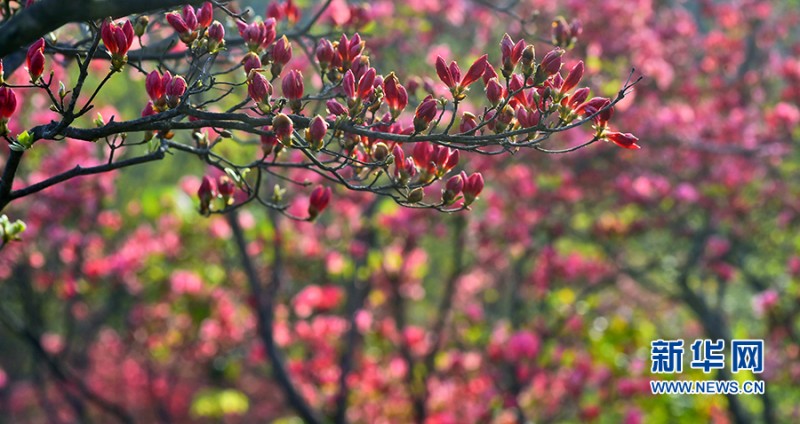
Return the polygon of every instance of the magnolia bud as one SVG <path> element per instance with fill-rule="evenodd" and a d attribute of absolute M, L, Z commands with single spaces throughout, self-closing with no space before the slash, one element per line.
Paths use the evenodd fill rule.
<path fill-rule="evenodd" d="M 377 161 L 382 162 L 387 158 L 389 154 L 389 150 L 386 144 L 382 142 L 377 142 L 373 148 L 373 158 Z"/>
<path fill-rule="evenodd" d="M 320 150 L 323 146 L 323 140 L 327 132 L 328 126 L 327 122 L 319 115 L 312 119 L 312 120 L 306 132 L 306 140 L 313 150 Z"/>

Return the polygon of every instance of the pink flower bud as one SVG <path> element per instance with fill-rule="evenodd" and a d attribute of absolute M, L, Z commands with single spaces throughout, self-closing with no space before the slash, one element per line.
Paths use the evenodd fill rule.
<path fill-rule="evenodd" d="M 171 12 L 166 15 L 167 22 L 169 23 L 178 34 L 190 34 L 191 30 L 183 18 L 179 14 L 175 12 Z"/>
<path fill-rule="evenodd" d="M 222 197 L 224 202 L 229 205 L 233 202 L 233 197 L 235 189 L 235 185 L 231 179 L 226 175 L 224 175 L 218 178 L 217 186 L 219 193 Z"/>
<path fill-rule="evenodd" d="M 267 103 L 270 101 L 270 97 L 273 91 L 273 87 L 266 78 L 260 73 L 256 71 L 251 71 L 248 80 L 248 94 L 256 103 L 261 104 Z"/>
<path fill-rule="evenodd" d="M 571 95 L 567 99 L 567 104 L 570 108 L 574 109 L 583 104 L 588 97 L 590 90 L 588 87 L 584 87 L 577 90 Z"/>
<path fill-rule="evenodd" d="M 489 101 L 493 106 L 497 106 L 506 95 L 504 87 L 498 82 L 497 78 L 491 78 L 486 85 L 486 96 Z"/>
<path fill-rule="evenodd" d="M 484 74 L 486 67 L 488 59 L 488 55 L 485 54 L 475 61 L 464 76 L 460 83 L 461 87 L 467 87 L 476 81 Z"/>
<path fill-rule="evenodd" d="M 328 187 L 317 186 L 312 192 L 309 201 L 308 212 L 310 221 L 311 220 L 315 219 L 329 204 L 331 197 L 331 189 Z"/>
<path fill-rule="evenodd" d="M 185 5 L 182 11 L 182 17 L 189 30 L 193 31 L 198 28 L 198 20 L 195 11 L 193 7 L 189 5 Z"/>
<path fill-rule="evenodd" d="M 437 74 L 442 82 L 449 88 L 454 88 L 456 83 L 451 73 L 444 60 L 441 56 L 437 56 L 435 67 Z"/>
<path fill-rule="evenodd" d="M 216 194 L 215 194 L 212 180 L 208 176 L 204 176 L 201 183 L 197 193 L 200 200 L 200 212 L 203 214 L 207 214 L 210 210 L 210 204 Z"/>
<path fill-rule="evenodd" d="M 312 119 L 312 120 L 306 132 L 306 141 L 316 150 L 322 149 L 323 144 L 323 140 L 327 133 L 328 125 L 326 121 L 319 115 Z"/>
<path fill-rule="evenodd" d="M 546 75 L 551 76 L 555 74 L 560 70 L 562 63 L 561 57 L 564 53 L 564 50 L 557 48 L 549 52 L 548 52 L 542 60 L 540 67 Z"/>
<path fill-rule="evenodd" d="M 337 116 L 346 115 L 348 114 L 348 110 L 334 99 L 331 99 L 326 102 L 326 106 L 329 112 L 330 113 Z"/>
<path fill-rule="evenodd" d="M 325 70 L 329 67 L 333 59 L 335 52 L 332 44 L 328 39 L 322 38 L 319 42 L 316 48 L 315 54 L 318 62 L 321 68 Z"/>
<path fill-rule="evenodd" d="M 223 44 L 224 39 L 225 35 L 225 30 L 223 25 L 218 21 L 214 21 L 208 28 L 208 36 L 209 40 L 219 45 Z"/>
<path fill-rule="evenodd" d="M 346 96 L 349 100 L 353 101 L 357 98 L 355 77 L 352 71 L 348 70 L 345 74 L 342 81 L 342 88 Z"/>
<path fill-rule="evenodd" d="M 484 73 L 482 77 L 483 79 L 484 85 L 488 84 L 489 80 L 491 80 L 491 78 L 498 78 L 498 75 L 495 70 L 491 63 L 487 62 L 485 68 Z"/>
<path fill-rule="evenodd" d="M 257 54 L 253 53 L 254 52 L 249 52 L 244 58 L 242 62 L 246 75 L 250 75 L 250 72 L 255 69 L 260 69 L 262 64 L 260 59 Z"/>
<path fill-rule="evenodd" d="M 503 74 L 506 78 L 510 77 L 522 56 L 522 53 L 526 46 L 525 42 L 521 39 L 515 44 L 508 34 L 505 34 L 500 44 L 501 50 L 501 57 L 503 65 Z"/>
<path fill-rule="evenodd" d="M 414 124 L 415 132 L 418 133 L 427 129 L 430 124 L 436 116 L 437 112 L 437 103 L 430 94 L 423 100 L 417 108 L 415 113 Z"/>
<path fill-rule="evenodd" d="M 213 5 L 209 2 L 205 2 L 198 11 L 196 15 L 198 28 L 208 28 L 211 24 L 213 20 Z"/>
<path fill-rule="evenodd" d="M 154 115 L 158 113 L 154 106 L 153 102 L 152 101 L 148 101 L 148 102 L 142 111 L 141 114 L 142 117 L 145 117 Z"/>
<path fill-rule="evenodd" d="M 357 93 L 358 97 L 363 100 L 367 100 L 373 91 L 373 86 L 376 76 L 376 72 L 374 68 L 369 68 L 363 75 L 360 80 L 358 86 Z"/>
<path fill-rule="evenodd" d="M 184 78 L 180 76 L 176 76 L 170 80 L 166 87 L 166 96 L 167 104 L 172 108 L 177 107 L 179 103 L 181 98 L 184 94 L 187 88 L 187 84 Z"/>
<path fill-rule="evenodd" d="M 281 65 L 285 65 L 291 60 L 292 56 L 292 47 L 291 43 L 285 35 L 276 42 L 273 48 L 272 53 L 272 58 L 274 62 Z"/>
<path fill-rule="evenodd" d="M 522 105 L 518 105 L 516 112 L 516 116 L 517 120 L 522 128 L 529 128 L 534 127 L 539 124 L 540 118 L 540 113 L 537 111 L 529 109 Z"/>
<path fill-rule="evenodd" d="M 260 135 L 261 147 L 264 155 L 267 156 L 271 154 L 276 148 L 280 142 L 275 135 Z M 263 127 L 263 131 L 272 131 L 270 126 Z"/>
<path fill-rule="evenodd" d="M 157 70 L 153 70 L 146 78 L 145 87 L 148 95 L 156 107 L 163 106 L 166 102 L 165 96 L 167 84 L 171 81 L 172 77 L 168 71 L 162 76 Z"/>
<path fill-rule="evenodd" d="M 484 187 L 484 179 L 480 173 L 474 173 L 466 180 L 464 185 L 463 192 L 465 200 L 465 205 L 469 205 L 474 202 L 477 197 L 482 191 Z"/>
<path fill-rule="evenodd" d="M 477 127 L 477 123 L 476 116 L 469 112 L 465 112 L 462 116 L 459 126 L 459 132 L 464 134 L 468 133 L 472 131 Z"/>
<path fill-rule="evenodd" d="M 304 88 L 304 83 L 302 73 L 294 68 L 283 78 L 282 85 L 283 95 L 290 100 L 298 100 L 303 96 Z"/>
<path fill-rule="evenodd" d="M 579 61 L 570 71 L 566 78 L 561 86 L 560 90 L 562 93 L 566 93 L 573 89 L 579 83 L 583 76 L 584 72 L 584 65 L 583 61 Z"/>
<path fill-rule="evenodd" d="M 45 59 L 44 52 L 45 42 L 43 38 L 41 38 L 35 42 L 28 48 L 26 56 L 26 63 L 31 80 L 34 82 L 40 78 L 44 71 Z"/>
<path fill-rule="evenodd" d="M 392 72 L 384 79 L 383 83 L 384 99 L 390 109 L 392 117 L 396 119 L 403 110 L 404 110 L 408 103 L 408 95 L 406 89 L 400 84 L 396 75 Z"/>
<path fill-rule="evenodd" d="M 412 152 L 412 156 L 414 161 L 418 167 L 423 168 L 427 168 L 432 161 L 432 158 L 434 150 L 433 146 L 428 142 L 419 142 L 414 145 Z"/>
<path fill-rule="evenodd" d="M 291 145 L 291 139 L 294 128 L 293 127 L 293 121 L 286 114 L 280 113 L 273 118 L 272 125 L 277 138 L 281 141 L 282 144 L 289 146 Z"/>
<path fill-rule="evenodd" d="M 446 205 L 453 203 L 458 195 L 462 192 L 464 185 L 464 180 L 463 175 L 459 174 L 453 176 L 447 180 L 442 196 L 443 203 Z"/>
<path fill-rule="evenodd" d="M 3 85 L 0 89 L 0 119 L 6 121 L 12 116 L 16 109 L 17 103 L 16 96 L 14 92 L 11 88 Z"/>
<path fill-rule="evenodd" d="M 636 143 L 639 139 L 630 133 L 625 133 L 606 131 L 603 137 L 621 147 L 628 149 L 638 149 L 641 147 Z"/>
<path fill-rule="evenodd" d="M 101 37 L 104 44 L 113 57 L 124 57 L 127 53 L 131 46 L 135 36 L 131 22 L 127 21 L 122 25 L 105 20 L 101 26 Z"/>
<path fill-rule="evenodd" d="M 274 19 L 278 21 L 283 19 L 284 11 L 282 6 L 274 1 L 269 3 L 266 9 L 266 16 Z"/>

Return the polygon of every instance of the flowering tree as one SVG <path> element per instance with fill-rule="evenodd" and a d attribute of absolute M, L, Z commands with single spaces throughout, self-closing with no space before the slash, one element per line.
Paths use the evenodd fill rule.
<path fill-rule="evenodd" d="M 371 7 L 334 1 L 298 6 L 291 1 L 257 6 L 263 17 L 231 3 L 99 2 L 98 10 L 45 0 L 28 5 L 5 1 L 7 26 L 0 33 L 7 82 L 0 96 L 8 127 L 4 174 L 4 243 L 22 237 L 2 249 L 0 323 L 9 347 L 0 348 L 0 409 L 18 421 L 83 421 L 164 422 L 241 417 L 246 421 L 298 416 L 308 422 L 510 422 L 722 420 L 777 422 L 793 415 L 797 275 L 792 237 L 775 238 L 775 216 L 787 235 L 796 225 L 790 150 L 797 100 L 792 92 L 793 63 L 779 42 L 772 51 L 748 47 L 779 38 L 794 14 L 768 2 L 688 8 L 627 2 L 538 2 L 375 2 Z M 760 397 L 699 397 L 686 401 L 648 394 L 648 343 L 655 338 L 763 337 L 769 348 L 768 394 Z M 639 141 L 616 128 L 632 129 L 647 142 L 648 154 L 583 146 L 605 140 L 631 148 Z M 631 108 L 627 67 L 633 64 L 648 76 Z M 240 208 L 250 202 L 267 208 Z"/>

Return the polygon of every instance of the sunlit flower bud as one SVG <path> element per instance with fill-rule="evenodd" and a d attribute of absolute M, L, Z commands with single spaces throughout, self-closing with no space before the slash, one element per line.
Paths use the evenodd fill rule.
<path fill-rule="evenodd" d="M 486 96 L 489 101 L 493 106 L 497 106 L 506 95 L 504 87 L 498 82 L 497 78 L 491 78 L 488 82 L 486 86 Z"/>
<path fill-rule="evenodd" d="M 623 133 L 617 132 L 607 131 L 603 133 L 604 138 L 612 142 L 621 147 L 628 149 L 638 149 L 641 147 L 636 143 L 639 139 L 631 133 Z"/>
<path fill-rule="evenodd" d="M 383 84 L 384 98 L 390 110 L 391 116 L 396 119 L 408 104 L 408 95 L 406 90 L 398 81 L 396 75 L 392 72 L 384 79 Z"/>
<path fill-rule="evenodd" d="M 478 126 L 477 121 L 475 115 L 469 112 L 465 112 L 462 116 L 459 126 L 459 132 L 465 134 L 469 133 L 474 130 Z"/>
<path fill-rule="evenodd" d="M 326 106 L 329 112 L 330 113 L 337 116 L 346 115 L 348 114 L 348 110 L 334 99 L 326 101 Z"/>
<path fill-rule="evenodd" d="M 327 122 L 319 115 L 312 119 L 312 121 L 306 131 L 306 140 L 314 150 L 320 150 L 323 146 L 323 140 L 326 135 L 328 128 Z"/>
<path fill-rule="evenodd" d="M 415 113 L 414 124 L 415 132 L 418 133 L 423 131 L 428 128 L 430 124 L 436 116 L 437 110 L 437 103 L 430 94 L 423 100 L 417 108 Z"/>
<path fill-rule="evenodd" d="M 464 198 L 464 205 L 470 205 L 474 201 L 484 188 L 484 179 L 480 173 L 474 173 L 466 179 L 463 190 Z"/>
<path fill-rule="evenodd" d="M 45 40 L 41 37 L 28 48 L 26 56 L 26 63 L 30 77 L 32 82 L 36 82 L 40 78 L 44 71 L 45 59 L 44 52 Z"/>
<path fill-rule="evenodd" d="M 262 151 L 265 157 L 269 155 L 274 151 L 278 152 L 277 151 L 280 143 L 277 137 L 273 134 L 274 135 L 260 135 L 260 139 Z M 272 131 L 270 126 L 263 127 L 263 131 Z"/>
<path fill-rule="evenodd" d="M 319 40 L 319 42 L 316 48 L 315 55 L 320 66 L 323 71 L 327 70 L 333 60 L 335 52 L 332 43 L 328 40 L 324 38 Z"/>
<path fill-rule="evenodd" d="M 196 15 L 197 22 L 198 28 L 209 28 L 213 20 L 213 8 L 211 2 L 205 2 L 198 11 Z"/>
<path fill-rule="evenodd" d="M 0 86 L 0 136 L 4 136 L 8 134 L 8 129 L 7 125 L 8 121 L 15 111 L 17 104 L 16 96 L 13 90 L 9 87 L 5 86 Z"/>
<path fill-rule="evenodd" d="M 464 180 L 462 175 L 458 174 L 453 176 L 447 180 L 442 196 L 443 203 L 446 205 L 452 204 L 455 200 L 458 195 L 462 192 L 464 185 Z"/>
<path fill-rule="evenodd" d="M 543 70 L 544 74 L 548 76 L 551 76 L 555 74 L 560 70 L 562 63 L 561 57 L 565 51 L 558 48 L 547 53 L 543 59 L 540 66 Z"/>
<path fill-rule="evenodd" d="M 209 27 L 207 32 L 209 41 L 209 51 L 213 53 L 218 51 L 225 43 L 224 36 L 225 38 L 225 30 L 223 25 L 218 21 L 214 21 Z"/>
<path fill-rule="evenodd" d="M 292 59 L 292 44 L 284 34 L 274 45 L 271 53 L 271 57 L 273 61 L 272 70 L 273 77 L 276 77 L 280 75 L 284 66 Z"/>
<path fill-rule="evenodd" d="M 183 96 L 187 88 L 187 84 L 184 78 L 180 76 L 176 76 L 170 80 L 166 87 L 166 97 L 167 103 L 171 109 L 177 107 L 180 102 L 181 97 Z"/>
<path fill-rule="evenodd" d="M 149 17 L 145 15 L 140 15 L 136 20 L 134 24 L 134 34 L 138 37 L 142 37 L 146 31 L 150 21 Z"/>
<path fill-rule="evenodd" d="M 255 69 L 261 69 L 261 61 L 259 57 L 255 53 L 249 52 L 243 59 L 242 61 L 245 72 L 246 75 L 250 75 L 250 72 Z"/>
<path fill-rule="evenodd" d="M 566 78 L 562 84 L 560 90 L 562 93 L 566 93 L 573 89 L 579 83 L 583 76 L 584 72 L 584 65 L 583 61 L 579 61 L 570 71 Z"/>
<path fill-rule="evenodd" d="M 281 143 L 287 146 L 291 146 L 292 142 L 291 141 L 293 130 L 293 121 L 286 114 L 280 113 L 274 117 L 272 122 L 273 130 Z"/>
<path fill-rule="evenodd" d="M 513 72 L 517 64 L 520 60 L 524 49 L 526 46 L 525 41 L 521 39 L 515 44 L 507 33 L 506 33 L 500 43 L 501 51 L 501 57 L 503 66 L 502 71 L 504 77 L 508 79 Z"/>
<path fill-rule="evenodd" d="M 314 220 L 329 204 L 331 197 L 331 189 L 328 187 L 317 186 L 312 192 L 309 201 L 308 212 L 309 216 L 309 220 Z"/>

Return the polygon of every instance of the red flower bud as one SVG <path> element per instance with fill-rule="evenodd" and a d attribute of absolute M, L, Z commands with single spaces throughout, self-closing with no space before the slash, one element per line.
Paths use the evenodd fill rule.
<path fill-rule="evenodd" d="M 235 185 L 231 179 L 226 175 L 224 175 L 218 178 L 217 187 L 220 195 L 222 196 L 223 200 L 227 205 L 232 204 L 235 189 Z"/>
<path fill-rule="evenodd" d="M 573 89 L 580 81 L 584 73 L 584 65 L 583 61 L 579 61 L 570 71 L 560 88 L 561 93 L 566 93 Z"/>
<path fill-rule="evenodd" d="M 464 205 L 470 205 L 474 201 L 484 188 L 484 179 L 480 173 L 474 173 L 466 179 L 463 190 L 464 198 Z"/>
<path fill-rule="evenodd" d="M 537 111 L 529 109 L 521 105 L 519 105 L 516 111 L 516 116 L 517 120 L 522 128 L 529 128 L 534 127 L 539 124 L 540 118 L 540 113 Z"/>
<path fill-rule="evenodd" d="M 414 124 L 415 132 L 418 133 L 427 129 L 430 124 L 436 116 L 437 110 L 437 102 L 429 95 L 423 100 L 417 108 L 415 113 Z"/>
<path fill-rule="evenodd" d="M 524 49 L 526 46 L 525 41 L 521 39 L 515 44 L 508 34 L 505 34 L 500 44 L 501 50 L 501 57 L 503 65 L 503 74 L 507 79 L 513 73 L 514 69 L 520 60 Z"/>
<path fill-rule="evenodd" d="M 415 144 L 412 153 L 412 157 L 414 161 L 419 168 L 424 169 L 428 168 L 431 163 L 434 150 L 433 146 L 428 142 L 420 142 Z"/>
<path fill-rule="evenodd" d="M 327 122 L 319 115 L 312 119 L 312 120 L 306 132 L 306 141 L 316 150 L 322 149 L 323 144 L 323 140 L 327 132 L 328 126 Z"/>
<path fill-rule="evenodd" d="M 437 74 L 442 82 L 449 88 L 454 88 L 456 83 L 451 73 L 444 60 L 441 56 L 437 56 L 435 66 Z"/>
<path fill-rule="evenodd" d="M 210 204 L 216 194 L 215 194 L 212 180 L 208 176 L 204 176 L 201 183 L 197 193 L 200 200 L 200 212 L 203 214 L 207 214 L 210 210 Z"/>
<path fill-rule="evenodd" d="M 36 82 L 40 78 L 44 71 L 45 59 L 44 52 L 45 42 L 43 38 L 41 38 L 35 42 L 28 48 L 26 56 L 26 62 L 29 74 L 32 82 Z"/>
<path fill-rule="evenodd" d="M 337 116 L 346 115 L 348 114 L 348 110 L 342 105 L 335 100 L 331 99 L 326 102 L 326 105 L 329 112 L 330 113 Z"/>
<path fill-rule="evenodd" d="M 611 141 L 617 145 L 624 148 L 629 149 L 638 149 L 641 147 L 636 143 L 639 139 L 631 133 L 625 133 L 606 131 L 603 135 L 607 140 Z"/>
<path fill-rule="evenodd" d="M 312 220 L 316 218 L 329 204 L 331 196 L 331 189 L 328 187 L 317 186 L 312 192 L 310 197 L 308 209 L 309 219 Z"/>
<path fill-rule="evenodd" d="M 168 105 L 172 108 L 177 107 L 179 103 L 181 98 L 184 94 L 187 88 L 187 84 L 184 78 L 180 76 L 176 76 L 170 80 L 166 87 L 166 100 Z"/>
<path fill-rule="evenodd" d="M 384 79 L 383 84 L 384 98 L 388 106 L 389 106 L 392 117 L 396 119 L 403 110 L 404 110 L 408 103 L 408 95 L 406 89 L 400 84 L 396 75 L 392 72 Z"/>
<path fill-rule="evenodd" d="M 345 74 L 342 81 L 342 88 L 346 96 L 349 100 L 354 101 L 357 99 L 356 88 L 356 84 L 355 77 L 352 71 L 348 70 Z"/>
<path fill-rule="evenodd" d="M 14 113 L 16 109 L 17 103 L 15 94 L 11 88 L 6 86 L 0 86 L 0 136 L 5 135 L 8 133 L 7 123 L 9 119 Z"/>
<path fill-rule="evenodd" d="M 273 91 L 273 88 L 269 81 L 260 73 L 256 71 L 251 71 L 248 80 L 248 94 L 256 103 L 261 104 L 267 103 L 270 101 L 270 97 Z"/>
<path fill-rule="evenodd" d="M 188 34 L 192 31 L 185 21 L 179 14 L 175 12 L 171 12 L 166 15 L 167 22 L 172 26 L 175 31 L 181 35 Z"/>
<path fill-rule="evenodd" d="M 209 2 L 205 2 L 197 12 L 196 16 L 198 28 L 208 28 L 211 24 L 213 20 L 213 5 Z"/>
<path fill-rule="evenodd" d="M 493 106 L 497 106 L 500 102 L 506 95 L 505 88 L 498 82 L 497 78 L 491 78 L 486 85 L 486 96 L 489 101 Z"/>
<path fill-rule="evenodd" d="M 475 61 L 464 76 L 460 83 L 461 87 L 467 87 L 473 83 L 481 77 L 484 73 L 487 65 L 488 55 L 485 54 Z"/>
<path fill-rule="evenodd" d="M 165 96 L 167 84 L 171 81 L 172 77 L 168 70 L 166 71 L 163 76 L 156 70 L 147 75 L 145 88 L 150 98 L 156 107 L 163 106 L 166 102 Z"/>
<path fill-rule="evenodd" d="M 244 58 L 242 62 L 246 75 L 250 75 L 250 72 L 254 69 L 260 69 L 262 64 L 260 59 L 257 54 L 253 53 L 254 52 L 249 52 Z"/>
<path fill-rule="evenodd" d="M 304 83 L 302 73 L 294 68 L 288 75 L 283 78 L 282 85 L 283 95 L 290 100 L 298 100 L 303 96 L 304 88 Z"/>
<path fill-rule="evenodd" d="M 224 44 L 225 30 L 223 25 L 218 21 L 214 21 L 208 28 L 207 34 L 208 34 L 209 41 L 215 43 L 215 47 L 217 47 Z"/>
<path fill-rule="evenodd" d="M 567 104 L 569 107 L 575 109 L 585 101 L 588 97 L 590 90 L 588 87 L 577 89 L 574 93 L 568 97 Z"/>
<path fill-rule="evenodd" d="M 485 68 L 484 73 L 482 78 L 483 78 L 484 85 L 488 84 L 488 83 L 491 79 L 492 78 L 498 78 L 498 75 L 495 70 L 491 63 L 487 62 Z"/>
<path fill-rule="evenodd" d="M 357 91 L 358 97 L 366 101 L 373 92 L 373 85 L 376 77 L 376 73 L 375 69 L 370 67 L 363 75 L 360 79 Z"/>
<path fill-rule="evenodd" d="M 276 42 L 273 48 L 272 53 L 272 58 L 274 62 L 281 65 L 285 65 L 291 60 L 292 56 L 292 47 L 291 43 L 285 35 Z"/>
<path fill-rule="evenodd" d="M 293 121 L 286 114 L 280 113 L 273 118 L 272 125 L 277 138 L 281 141 L 282 144 L 289 146 L 291 145 L 291 139 L 294 128 L 293 127 Z"/>
<path fill-rule="evenodd" d="M 283 19 L 283 15 L 284 11 L 280 4 L 276 2 L 270 2 L 266 9 L 266 16 L 274 19 L 277 21 Z"/>
<path fill-rule="evenodd" d="M 273 151 L 278 145 L 280 143 L 278 139 L 275 135 L 260 135 L 260 139 L 262 150 L 264 155 L 267 156 L 273 152 Z M 271 128 L 268 126 L 263 127 L 263 131 L 271 131 Z"/>
<path fill-rule="evenodd" d="M 555 74 L 559 71 L 562 64 L 561 56 L 564 54 L 564 50 L 557 48 L 549 52 L 548 52 L 542 60 L 540 67 L 546 75 L 551 76 Z"/>
<path fill-rule="evenodd" d="M 13 114 L 16 110 L 17 102 L 16 97 L 14 92 L 11 88 L 3 85 L 0 89 L 0 119 L 7 121 Z"/>
<path fill-rule="evenodd" d="M 142 111 L 141 114 L 142 117 L 145 117 L 154 115 L 158 113 L 154 106 L 153 102 L 152 101 L 148 101 L 148 102 Z"/>
<path fill-rule="evenodd" d="M 318 62 L 321 68 L 325 70 L 329 67 L 333 59 L 335 52 L 332 44 L 329 40 L 322 38 L 319 42 L 316 49 L 315 54 Z"/>
<path fill-rule="evenodd" d="M 299 8 L 294 4 L 293 0 L 287 0 L 284 6 L 283 11 L 287 19 L 290 23 L 294 23 L 298 21 L 301 15 Z"/>
<path fill-rule="evenodd" d="M 462 176 L 463 172 L 462 174 L 455 175 L 448 179 L 445 185 L 445 188 L 442 195 L 443 203 L 447 205 L 452 203 L 458 195 L 462 192 L 464 185 L 464 177 Z"/>
<path fill-rule="evenodd" d="M 476 128 L 478 124 L 475 115 L 469 112 L 465 112 L 462 116 L 459 126 L 459 133 L 468 133 L 472 131 Z"/>
<path fill-rule="evenodd" d="M 101 37 L 104 44 L 113 57 L 124 57 L 127 53 L 131 46 L 135 36 L 131 22 L 127 21 L 122 25 L 105 20 L 101 26 Z"/>

